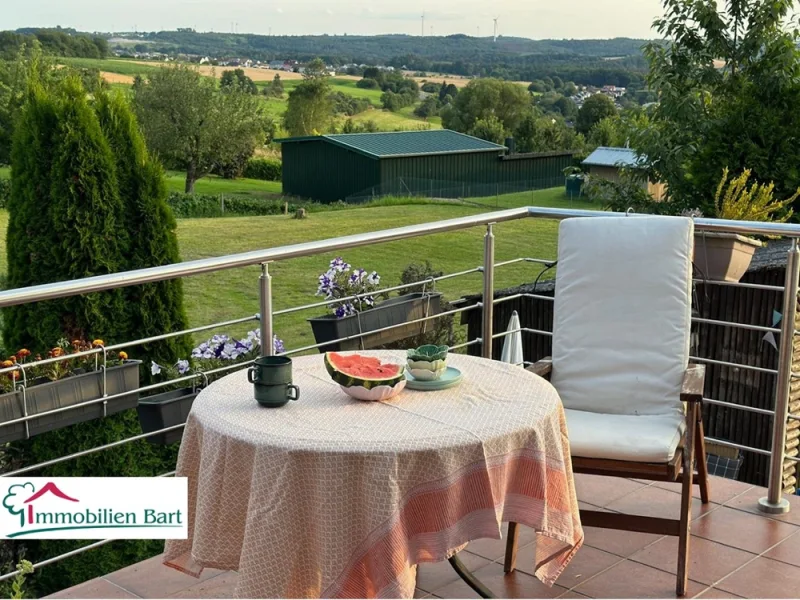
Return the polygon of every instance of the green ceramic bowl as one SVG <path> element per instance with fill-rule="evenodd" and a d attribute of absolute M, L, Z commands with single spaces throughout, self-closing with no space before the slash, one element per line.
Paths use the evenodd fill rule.
<path fill-rule="evenodd" d="M 442 361 L 446 360 L 449 349 L 448 345 L 443 345 L 439 346 L 435 345 L 424 345 L 417 348 L 407 350 L 407 358 L 412 361 L 428 361 L 426 362 Z"/>

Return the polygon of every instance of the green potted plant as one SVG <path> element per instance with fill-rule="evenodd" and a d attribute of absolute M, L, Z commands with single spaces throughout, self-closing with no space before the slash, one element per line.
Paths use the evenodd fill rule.
<path fill-rule="evenodd" d="M 791 198 L 781 201 L 774 200 L 774 183 L 764 184 L 755 183 L 748 185 L 751 172 L 748 168 L 738 176 L 729 180 L 729 172 L 726 167 L 715 194 L 714 201 L 715 218 L 729 220 L 786 222 L 794 212 L 789 207 L 800 195 L 800 188 Z M 699 278 L 720 281 L 738 282 L 747 270 L 756 249 L 763 245 L 759 240 L 733 233 L 697 231 L 695 235 L 694 264 L 699 273 Z M 703 216 L 697 211 L 691 211 L 682 213 L 689 216 Z"/>
<path fill-rule="evenodd" d="M 239 363 L 244 363 L 257 357 L 260 353 L 260 330 L 250 331 L 243 339 L 237 339 L 225 334 L 216 335 L 194 348 L 189 359 L 181 359 L 174 365 L 166 366 L 151 362 L 151 372 L 153 376 L 160 376 L 166 380 L 176 379 L 194 373 L 199 374 L 217 368 Z M 198 376 L 192 381 L 176 383 L 157 394 L 140 399 L 137 408 L 140 424 L 144 433 L 149 433 L 186 422 L 193 403 L 203 386 L 216 378 L 229 374 L 229 371 L 205 377 Z M 148 437 L 147 441 L 154 445 L 166 445 L 181 441 L 183 429 L 176 429 L 171 431 Z M 278 354 L 285 352 L 284 344 L 278 337 L 273 336 L 273 350 Z"/>
<path fill-rule="evenodd" d="M 31 352 L 23 348 L 0 364 L 3 369 L 17 367 L 0 376 L 0 443 L 21 440 L 38 434 L 123 411 L 138 404 L 139 370 L 140 361 L 129 360 L 126 352 L 106 352 L 105 369 L 101 352 L 85 356 L 71 356 L 104 345 L 103 341 L 98 339 L 91 342 L 62 339 L 44 358 L 63 359 L 41 365 L 42 356 L 36 355 L 31 361 Z M 98 402 L 33 419 L 23 422 L 5 425 L 9 421 L 69 406 L 77 406 L 103 397 L 104 389 L 107 396 L 122 395 L 104 402 Z"/>
<path fill-rule="evenodd" d="M 319 284 L 316 294 L 330 301 L 331 314 L 309 319 L 316 342 L 320 344 L 331 342 L 319 348 L 320 352 L 348 350 L 377 347 L 424 333 L 429 326 L 426 322 L 408 323 L 409 322 L 441 313 L 441 294 L 437 292 L 411 292 L 379 302 L 375 299 L 387 296 L 378 293 L 380 277 L 376 272 L 367 273 L 365 269 L 355 269 L 339 257 L 332 260 L 327 271 L 318 277 Z M 369 332 L 376 332 L 362 337 L 339 342 L 332 341 Z M 375 331 L 403 323 L 407 324 L 382 331 Z"/>

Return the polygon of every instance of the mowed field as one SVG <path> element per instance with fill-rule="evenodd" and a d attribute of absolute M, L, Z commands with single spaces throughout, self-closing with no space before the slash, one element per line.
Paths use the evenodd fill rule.
<path fill-rule="evenodd" d="M 502 208 L 530 205 L 554 207 L 597 208 L 590 203 L 567 200 L 561 187 L 476 201 L 480 206 L 441 203 L 396 205 L 389 202 L 376 206 L 312 213 L 304 221 L 282 216 L 199 219 L 179 219 L 178 236 L 182 259 L 190 260 L 223 255 L 472 215 Z M 338 253 L 354 266 L 377 271 L 385 286 L 397 285 L 403 270 L 409 263 L 430 260 L 434 267 L 447 273 L 469 269 L 482 264 L 484 229 L 477 228 L 354 249 Z M 191 327 L 252 315 L 258 312 L 258 267 L 247 267 L 184 279 L 185 301 Z M 314 296 L 318 278 L 335 254 L 329 254 L 277 262 L 272 267 L 275 311 L 321 300 Z M 556 253 L 557 221 L 526 219 L 495 226 L 497 262 L 522 256 L 553 259 Z M 313 344 L 313 337 L 306 319 L 324 314 L 324 309 L 311 310 L 276 316 L 276 331 L 290 349 Z M 540 265 L 520 263 L 499 268 L 496 274 L 497 289 L 533 281 L 540 270 Z M 441 282 L 437 287 L 450 300 L 481 291 L 481 276 L 477 273 Z M 0 214 L 0 273 L 6 271 L 5 242 L 8 213 L 3 210 Z M 242 326 L 228 332 L 241 336 L 248 327 Z M 196 342 L 206 334 L 198 334 Z"/>

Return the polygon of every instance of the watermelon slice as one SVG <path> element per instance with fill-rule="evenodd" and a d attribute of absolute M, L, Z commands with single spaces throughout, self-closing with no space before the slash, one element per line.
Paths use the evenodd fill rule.
<path fill-rule="evenodd" d="M 359 386 L 369 390 L 381 386 L 393 387 L 398 383 L 405 380 L 404 369 L 403 365 L 388 363 L 382 363 L 378 358 L 362 356 L 357 354 L 349 355 L 343 355 L 333 352 L 327 352 L 325 356 L 325 365 L 328 372 L 335 382 L 346 388 Z"/>

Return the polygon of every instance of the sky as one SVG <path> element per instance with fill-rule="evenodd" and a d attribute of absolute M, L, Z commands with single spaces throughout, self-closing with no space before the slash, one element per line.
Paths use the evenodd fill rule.
<path fill-rule="evenodd" d="M 661 14 L 661 0 L 404 0 L 192 0 L 0 0 L 0 30 L 24 27 L 71 27 L 83 31 L 149 31 L 190 27 L 203 31 L 296 35 L 301 34 L 367 34 L 400 33 L 420 35 L 422 23 L 421 16 L 425 12 L 425 35 L 447 35 L 457 33 L 486 36 L 492 34 L 494 16 L 498 18 L 498 34 L 538 39 L 635 37 L 640 38 L 656 37 L 651 28 L 653 19 Z"/>

